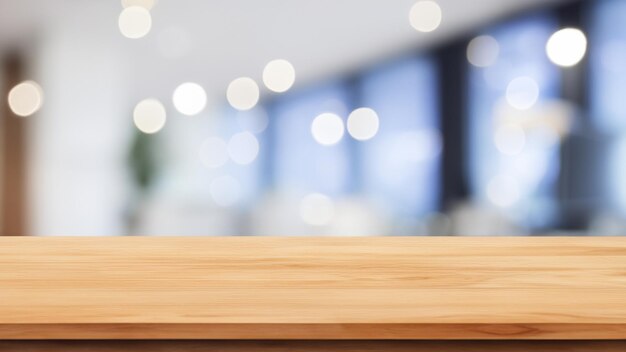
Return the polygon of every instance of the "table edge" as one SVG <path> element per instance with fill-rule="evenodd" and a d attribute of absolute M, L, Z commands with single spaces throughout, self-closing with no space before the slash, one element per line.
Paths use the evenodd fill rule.
<path fill-rule="evenodd" d="M 626 339 L 626 324 L 572 324 L 550 323 L 516 324 L 205 324 L 183 323 L 176 324 L 124 323 L 54 324 L 0 324 L 0 340 L 85 339 L 127 339 L 131 340 L 144 339 L 161 339 L 254 340 L 258 339 L 285 340 L 444 340 L 466 339 L 487 340 L 570 340 L 574 339 L 587 340 L 601 340 Z"/>

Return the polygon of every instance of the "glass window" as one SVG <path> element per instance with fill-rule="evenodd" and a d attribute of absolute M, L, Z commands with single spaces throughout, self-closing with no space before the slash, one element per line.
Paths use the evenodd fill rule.
<path fill-rule="evenodd" d="M 437 67 L 431 58 L 410 58 L 384 66 L 365 75 L 360 85 L 360 104 L 375 110 L 380 118 L 379 132 L 373 139 L 360 143 L 363 191 L 386 209 L 391 210 L 397 216 L 413 217 L 426 215 L 437 210 L 440 191 L 440 165 L 441 141 L 439 126 Z"/>
<path fill-rule="evenodd" d="M 472 197 L 477 204 L 493 208 L 511 218 L 518 224 L 531 229 L 548 225 L 556 215 L 556 199 L 555 194 L 559 168 L 559 141 L 568 117 L 567 105 L 558 99 L 560 82 L 559 69 L 549 61 L 545 51 L 545 46 L 550 36 L 557 28 L 555 20 L 547 15 L 538 15 L 506 23 L 482 34 L 482 41 L 470 42 L 468 53 L 472 62 L 471 51 L 477 51 L 485 57 L 496 57 L 494 62 L 485 62 L 480 68 L 469 63 L 469 130 L 468 161 Z"/>
<path fill-rule="evenodd" d="M 344 126 L 348 110 L 347 103 L 349 97 L 346 89 L 341 83 L 330 83 L 330 84 L 300 92 L 296 92 L 280 98 L 274 105 L 272 110 L 273 138 L 273 161 L 274 183 L 281 191 L 299 195 L 317 192 L 333 197 L 345 194 L 349 190 L 350 174 L 350 152 L 346 136 L 336 143 L 331 145 L 322 145 L 313 137 L 312 128 L 313 120 L 322 113 L 333 113 L 341 118 Z"/>
<path fill-rule="evenodd" d="M 623 22 L 626 18 L 626 2 L 622 1 L 596 1 L 593 13 L 593 26 L 590 34 L 593 47 L 589 54 L 591 67 L 592 87 L 590 92 L 591 100 L 591 106 L 594 117 L 593 122 L 603 132 L 622 131 L 626 128 L 626 101 L 623 94 L 626 76 L 626 27 L 623 26 Z"/>
<path fill-rule="evenodd" d="M 268 123 L 267 112 L 263 106 L 259 106 L 247 111 L 237 111 L 229 106 L 224 108 L 222 118 L 218 123 L 218 136 L 223 137 L 226 144 L 229 161 L 221 168 L 213 181 L 211 191 L 213 198 L 221 197 L 228 202 L 236 199 L 236 206 L 247 208 L 253 206 L 258 197 L 263 183 L 262 175 L 264 160 L 267 150 L 267 141 L 264 133 Z M 225 188 L 232 187 L 231 194 Z"/>
<path fill-rule="evenodd" d="M 606 179 L 601 181 L 605 186 L 608 204 L 603 204 L 611 209 L 617 209 L 621 215 L 626 215 L 626 186 L 624 182 L 626 178 L 626 116 L 626 100 L 623 95 L 626 88 L 626 28 L 623 24 L 626 19 L 626 1 L 604 0 L 593 3 L 592 22 L 590 33 L 590 41 L 592 45 L 589 55 L 591 73 L 590 106 L 593 127 L 598 134 L 597 138 L 607 144 L 608 153 L 600 155 L 606 162 L 604 163 Z"/>

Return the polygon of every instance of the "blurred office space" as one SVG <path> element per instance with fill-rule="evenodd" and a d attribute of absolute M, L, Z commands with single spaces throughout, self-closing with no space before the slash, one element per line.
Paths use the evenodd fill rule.
<path fill-rule="evenodd" d="M 512 235 L 626 235 L 626 25 L 626 1 L 464 0 L 329 1 L 279 0 L 105 0 L 0 0 L 0 235 L 8 235 Z"/>

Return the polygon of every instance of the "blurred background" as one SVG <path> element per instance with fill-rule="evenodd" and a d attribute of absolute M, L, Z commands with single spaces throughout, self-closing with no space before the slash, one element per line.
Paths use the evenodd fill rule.
<path fill-rule="evenodd" d="M 303 1 L 299 0 L 126 0 L 88 1 L 0 0 L 0 235 L 490 235 L 626 235 L 626 25 L 626 1 L 488 0 Z"/>

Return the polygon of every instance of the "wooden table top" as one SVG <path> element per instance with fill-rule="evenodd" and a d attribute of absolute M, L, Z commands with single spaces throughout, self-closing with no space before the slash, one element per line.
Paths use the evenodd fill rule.
<path fill-rule="evenodd" d="M 626 339 L 626 237 L 491 237 L 487 238 L 435 237 L 304 238 L 290 237 L 99 237 L 0 237 L 0 339 L 389 339 Z"/>

